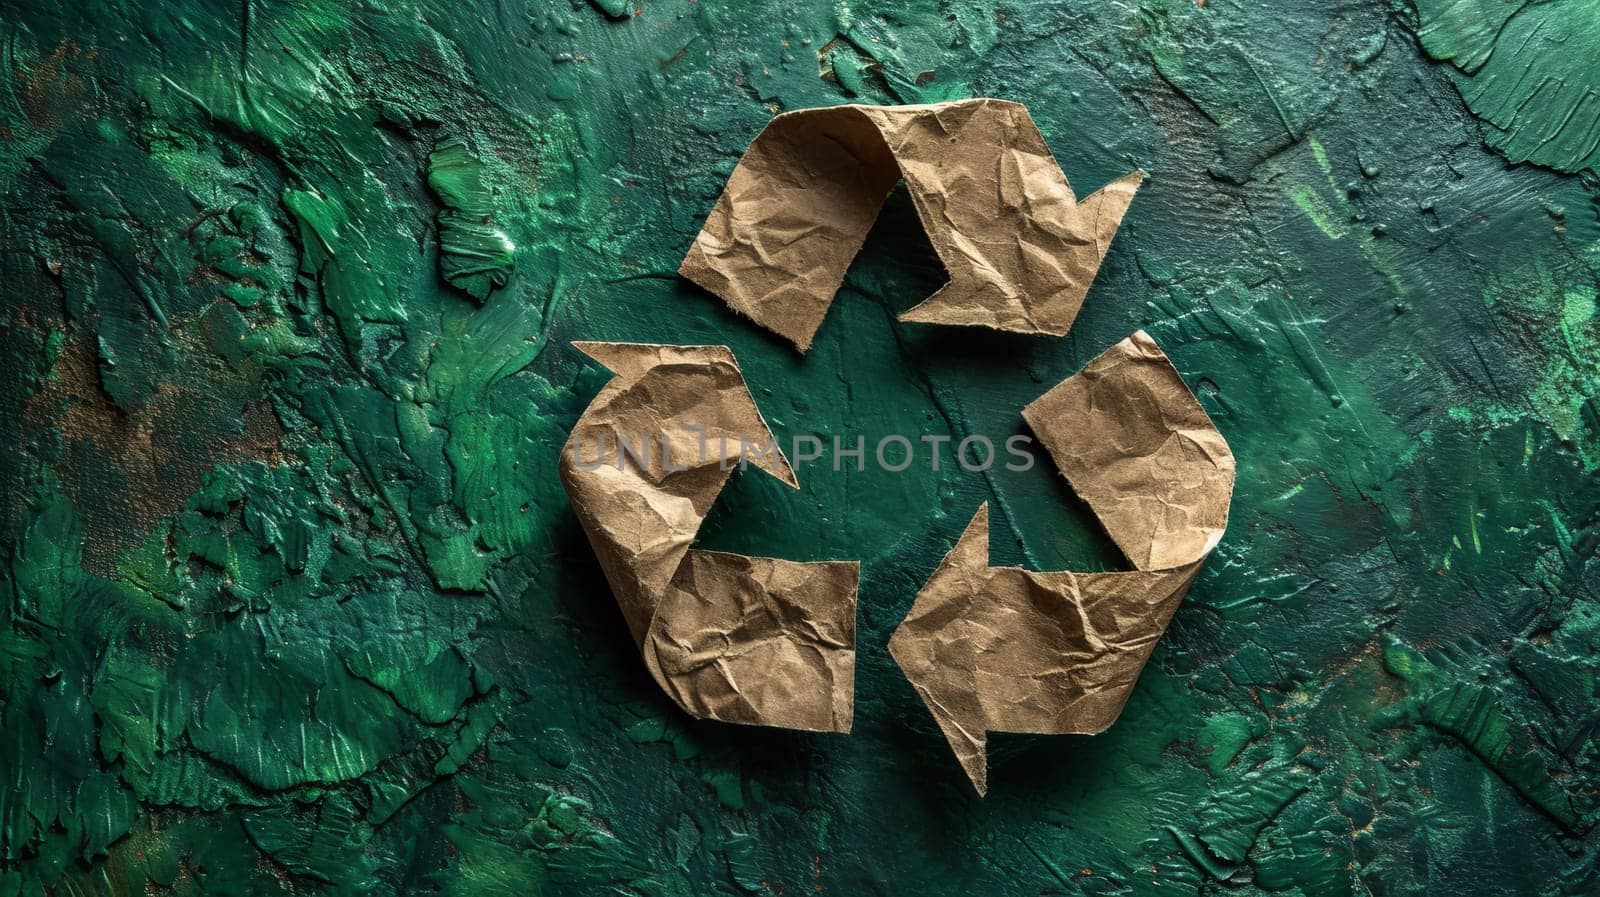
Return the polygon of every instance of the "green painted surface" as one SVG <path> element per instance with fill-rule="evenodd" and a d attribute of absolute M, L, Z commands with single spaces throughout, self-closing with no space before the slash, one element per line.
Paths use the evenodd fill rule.
<path fill-rule="evenodd" d="M 121 2 L 9 4 L 0 103 L 0 276 L 5 294 L 0 694 L 0 893 L 892 894 L 1596 894 L 1600 771 L 1600 366 L 1596 7 L 1591 2 L 1247 3 L 922 0 L 906 4 L 643 2 Z M 1148 328 L 1189 379 L 1240 458 L 1232 525 L 1112 731 L 1098 738 L 997 736 L 988 800 L 977 800 L 885 648 L 888 635 L 980 501 L 994 503 L 997 561 L 1045 569 L 1122 563 L 1046 462 L 1027 474 L 801 468 L 798 493 L 758 476 L 737 477 L 708 524 L 705 546 L 795 559 L 862 559 L 857 730 L 847 738 L 752 730 L 688 721 L 649 682 L 554 474 L 565 430 L 608 376 L 565 345 L 578 338 L 731 344 L 777 434 L 1016 434 L 1021 406 L 1138 326 Z M 909 102 L 980 95 L 1025 101 L 1078 188 L 1088 190 L 1137 166 L 1151 173 L 1069 338 L 1039 339 L 896 324 L 941 278 L 905 197 L 894 198 L 805 359 L 672 275 L 743 146 L 775 111 L 844 101 Z"/>

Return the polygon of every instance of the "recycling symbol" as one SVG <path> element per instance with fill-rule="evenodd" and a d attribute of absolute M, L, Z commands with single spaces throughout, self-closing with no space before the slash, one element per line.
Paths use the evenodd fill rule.
<path fill-rule="evenodd" d="M 1115 723 L 1153 649 L 1226 526 L 1236 466 L 1229 446 L 1153 338 L 1139 330 L 1020 410 L 1036 438 L 1135 569 L 1121 572 L 1040 572 L 989 565 L 987 504 L 978 507 L 962 535 L 924 585 L 887 645 L 981 795 L 987 788 L 986 733 L 1095 734 Z M 1136 172 L 1078 200 L 1023 105 L 978 98 L 916 107 L 839 106 L 776 116 L 746 150 L 679 271 L 804 353 L 891 188 L 902 180 L 950 281 L 901 320 L 1056 335 L 1067 333 L 1143 175 Z M 561 459 L 560 475 L 650 674 L 676 704 L 695 718 L 814 731 L 849 732 L 853 716 L 857 562 L 796 562 L 695 549 L 696 535 L 734 469 L 752 465 L 796 488 L 795 472 L 762 418 L 730 348 L 581 342 L 573 345 L 615 374 L 577 420 Z"/>

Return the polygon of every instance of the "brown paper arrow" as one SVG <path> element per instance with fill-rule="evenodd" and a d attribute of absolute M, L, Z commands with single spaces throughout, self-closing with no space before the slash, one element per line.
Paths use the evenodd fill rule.
<path fill-rule="evenodd" d="M 1022 414 L 1074 489 L 1086 502 L 1136 570 L 1110 573 L 1042 572 L 988 565 L 988 512 L 984 504 L 922 590 L 888 644 L 893 657 L 922 698 L 981 796 L 987 789 L 986 732 L 1095 735 L 1115 722 L 1154 646 L 1226 526 L 1236 463 L 1226 442 L 1155 342 L 1141 330 L 1107 351 L 1025 408 Z"/>
<path fill-rule="evenodd" d="M 729 722 L 817 731 L 850 731 L 853 708 L 855 610 L 859 565 L 853 561 L 804 563 L 691 549 L 696 533 L 735 467 L 745 461 L 796 487 L 796 477 L 760 414 L 728 347 L 578 342 L 573 345 L 615 373 L 577 421 L 560 463 L 560 476 L 650 672 L 667 694 L 690 715 Z"/>
<path fill-rule="evenodd" d="M 897 107 L 850 105 L 796 111 L 776 116 L 748 147 L 678 271 L 805 352 L 893 185 L 903 178 L 928 238 L 949 274 L 948 284 L 902 316 L 900 320 L 1059 335 L 1067 333 L 1143 175 L 1135 171 L 1079 201 L 1023 105 L 993 98 Z"/>

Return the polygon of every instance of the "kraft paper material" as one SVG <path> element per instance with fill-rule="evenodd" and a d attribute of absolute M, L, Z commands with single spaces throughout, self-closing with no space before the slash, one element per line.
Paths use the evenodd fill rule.
<path fill-rule="evenodd" d="M 1022 414 L 1073 489 L 1082 497 L 1135 569 L 1110 573 L 1044 572 L 988 565 L 988 505 L 981 506 L 958 541 L 918 595 L 909 614 L 890 639 L 890 653 L 924 701 L 980 795 L 987 791 L 986 732 L 1095 735 L 1116 721 L 1154 647 L 1227 524 L 1235 471 L 1232 451 L 1160 348 L 1142 330 L 1125 339 L 1026 407 Z"/>
<path fill-rule="evenodd" d="M 692 716 L 735 723 L 846 733 L 852 726 L 856 597 L 859 567 L 854 561 L 805 563 L 692 549 L 695 536 L 728 478 L 743 460 L 795 487 L 797 478 L 759 412 L 730 350 L 722 346 L 677 346 L 582 342 L 573 345 L 616 374 L 578 419 L 561 461 L 560 476 L 652 676 L 677 704 Z"/>
<path fill-rule="evenodd" d="M 848 105 L 795 111 L 776 116 L 749 146 L 679 268 L 680 274 L 725 300 L 733 308 L 806 350 L 892 187 L 903 179 L 929 241 L 947 270 L 950 281 L 900 320 L 1055 335 L 1067 334 L 1144 174 L 1134 171 L 1079 201 L 1024 105 L 996 99 L 974 99 L 926 105 L 896 106 Z"/>

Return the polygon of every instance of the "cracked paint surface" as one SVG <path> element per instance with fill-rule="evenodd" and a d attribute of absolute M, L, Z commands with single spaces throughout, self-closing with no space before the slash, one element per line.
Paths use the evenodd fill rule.
<path fill-rule="evenodd" d="M 1076 894 L 1595 894 L 1600 773 L 1600 203 L 1595 5 L 1488 0 L 1063 3 L 1028 0 L 718 4 L 705 1 L 97 3 L 7 6 L 0 102 L 0 278 L 4 284 L 0 636 L 0 894 Z M 558 447 L 607 375 L 566 346 L 573 339 L 729 344 L 777 436 L 1013 435 L 1022 406 L 1137 327 L 1159 340 L 1239 455 L 1232 524 L 1112 730 L 1095 738 L 995 737 L 988 799 L 977 800 L 884 645 L 915 594 L 981 501 L 992 503 L 995 562 L 1046 570 L 1126 566 L 1044 459 L 1030 472 L 806 467 L 796 493 L 758 476 L 736 476 L 703 532 L 702 547 L 798 559 L 861 558 L 857 722 L 850 737 L 760 731 L 689 721 L 653 688 L 555 477 Z M 843 102 L 909 103 L 974 96 L 1024 101 L 1074 184 L 1090 190 L 1137 166 L 1149 174 L 1069 338 L 1055 340 L 898 324 L 895 316 L 944 280 L 904 195 L 893 196 L 805 359 L 672 274 L 746 143 L 776 111 Z"/>

